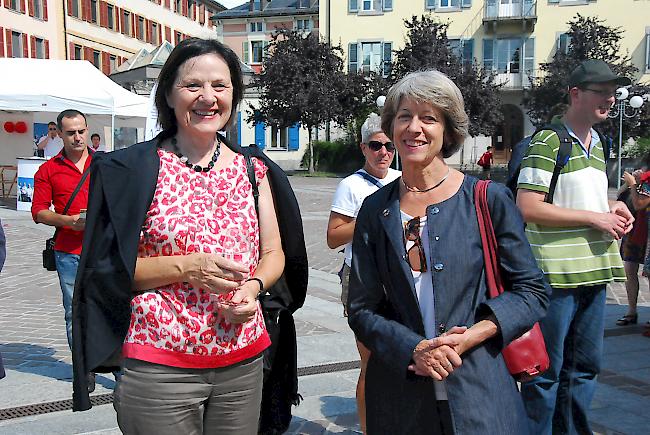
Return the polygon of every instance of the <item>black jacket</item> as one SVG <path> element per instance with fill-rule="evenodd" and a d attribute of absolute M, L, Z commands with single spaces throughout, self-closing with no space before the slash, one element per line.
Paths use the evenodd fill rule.
<path fill-rule="evenodd" d="M 86 225 L 82 252 L 77 273 L 73 302 L 73 354 L 73 410 L 80 411 L 91 408 L 87 386 L 87 373 L 92 372 L 109 372 L 118 369 L 121 350 L 130 322 L 130 303 L 133 293 L 133 280 L 141 228 L 154 195 L 160 163 L 156 148 L 157 138 L 122 150 L 105 154 L 97 153 L 93 160 Z M 284 172 L 258 149 L 245 149 L 221 140 L 236 153 L 248 153 L 263 160 L 269 169 L 268 174 L 275 200 L 286 264 L 284 274 L 277 285 L 268 290 L 272 293 L 263 302 L 267 319 L 267 304 L 277 308 L 271 319 L 280 317 L 280 312 L 292 313 L 303 304 L 306 294 L 308 271 L 307 259 L 298 204 Z M 285 402 L 294 402 L 297 396 L 297 375 L 295 371 L 295 344 L 294 354 L 280 370 L 293 365 L 293 385 L 289 383 Z M 295 330 L 285 332 L 290 335 L 295 336 Z"/>

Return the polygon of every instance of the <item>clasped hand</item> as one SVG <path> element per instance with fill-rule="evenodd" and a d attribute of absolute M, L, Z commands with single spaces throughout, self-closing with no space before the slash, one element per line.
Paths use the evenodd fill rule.
<path fill-rule="evenodd" d="M 250 272 L 247 266 L 216 254 L 197 253 L 186 256 L 185 281 L 195 288 L 201 288 L 209 292 L 219 294 L 227 294 L 234 291 L 232 298 L 227 301 L 220 300 L 216 303 L 228 322 L 234 324 L 240 324 L 252 320 L 257 310 L 256 296 L 260 286 L 257 282 L 244 282 Z"/>
<path fill-rule="evenodd" d="M 466 333 L 467 327 L 455 326 L 443 335 L 432 339 L 422 340 L 416 347 L 413 353 L 413 358 L 414 364 L 409 365 L 408 369 L 418 375 L 430 377 L 436 380 L 440 381 L 448 377 L 454 370 L 462 365 L 462 360 L 460 356 L 466 351 L 468 347 Z"/>
<path fill-rule="evenodd" d="M 201 288 L 209 292 L 216 293 L 228 293 L 240 287 L 250 272 L 249 268 L 245 265 L 228 259 L 216 254 L 198 253 L 185 256 L 184 275 L 184 281 L 187 282 L 195 288 Z"/>

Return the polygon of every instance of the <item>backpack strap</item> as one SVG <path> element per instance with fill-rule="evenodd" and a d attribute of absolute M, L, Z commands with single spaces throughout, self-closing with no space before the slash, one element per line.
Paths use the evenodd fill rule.
<path fill-rule="evenodd" d="M 246 148 L 243 148 L 244 152 L 242 154 L 245 158 L 247 170 L 247 174 L 252 188 L 256 213 L 259 217 L 259 190 L 256 179 L 254 167 L 252 163 L 251 157 L 250 150 Z"/>
<path fill-rule="evenodd" d="M 358 170 L 360 171 L 355 172 L 355 175 L 359 175 L 365 179 L 367 181 L 373 184 L 378 188 L 382 188 L 383 186 L 380 182 L 365 172 Z"/>
<path fill-rule="evenodd" d="M 553 173 L 549 187 L 549 191 L 545 198 L 545 202 L 552 203 L 556 186 L 559 178 L 560 173 L 567 163 L 570 157 L 573 144 L 573 140 L 564 125 L 555 124 L 551 124 L 543 128 L 543 130 L 552 130 L 557 134 L 560 144 Z"/>

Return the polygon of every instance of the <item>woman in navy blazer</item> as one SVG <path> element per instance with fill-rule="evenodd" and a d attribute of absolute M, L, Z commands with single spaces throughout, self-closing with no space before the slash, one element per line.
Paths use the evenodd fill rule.
<path fill-rule="evenodd" d="M 531 252 L 523 230 L 523 221 L 508 191 L 504 186 L 493 183 L 488 187 L 488 201 L 498 243 L 501 268 L 510 288 L 498 298 L 488 299 L 481 243 L 473 197 L 476 179 L 450 168 L 443 160 L 458 151 L 467 135 L 468 121 L 461 92 L 449 78 L 437 71 L 411 73 L 393 86 L 388 94 L 382 116 L 382 128 L 397 147 L 402 163 L 402 177 L 366 199 L 359 213 L 353 241 L 353 256 L 349 301 L 349 323 L 359 340 L 372 351 L 366 374 L 367 426 L 368 434 L 528 434 L 523 406 L 515 382 L 508 372 L 500 352 L 503 347 L 527 330 L 544 315 L 548 300 L 548 288 Z"/>

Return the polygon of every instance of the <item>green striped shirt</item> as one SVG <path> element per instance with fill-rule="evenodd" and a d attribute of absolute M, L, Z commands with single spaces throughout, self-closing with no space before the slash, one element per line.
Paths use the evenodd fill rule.
<path fill-rule="evenodd" d="M 625 274 L 617 243 L 607 234 L 588 226 L 562 228 L 529 223 L 526 228 L 526 234 L 538 263 L 552 286 L 558 288 L 570 288 L 608 283 L 614 280 L 625 281 Z M 608 184 L 605 171 L 606 167 L 603 148 L 597 133 L 592 129 L 592 140 L 588 157 L 577 139 L 573 135 L 573 145 L 569 161 L 560 173 L 553 199 L 553 204 L 560 207 L 598 212 L 609 212 L 607 193 Z M 548 193 L 549 188 L 559 148 L 559 139 L 556 133 L 551 130 L 544 130 L 533 137 L 522 163 L 518 183 L 519 188 Z"/>

